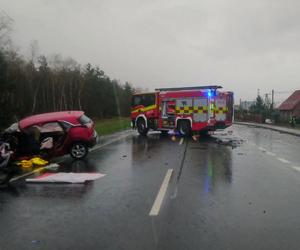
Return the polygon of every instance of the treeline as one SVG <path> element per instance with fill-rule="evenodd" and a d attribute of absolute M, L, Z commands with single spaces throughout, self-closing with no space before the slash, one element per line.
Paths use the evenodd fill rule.
<path fill-rule="evenodd" d="M 278 123 L 279 121 L 280 115 L 278 110 L 274 108 L 272 103 L 270 99 L 266 96 L 265 100 L 259 95 L 258 95 L 255 101 L 249 108 L 250 109 L 243 109 L 241 105 L 238 110 L 235 110 L 235 118 L 236 120 L 249 121 L 261 123 L 264 123 L 266 119 L 271 119 L 273 122 Z"/>
<path fill-rule="evenodd" d="M 5 44 L 3 37 L 8 34 L 6 28 L 10 25 L 3 25 L 4 20 L 0 18 L 0 126 L 5 126 L 9 123 L 31 114 L 46 112 L 68 110 L 83 110 L 90 116 L 96 118 L 104 118 L 116 116 L 128 116 L 130 112 L 130 104 L 131 96 L 134 90 L 129 83 L 122 84 L 115 80 L 110 79 L 102 70 L 95 66 L 88 64 L 83 67 L 74 60 L 69 58 L 65 59 L 58 55 L 49 57 L 42 55 L 37 55 L 36 45 L 32 47 L 32 59 L 26 59 L 10 46 L 6 46 L 10 39 L 5 39 Z"/>

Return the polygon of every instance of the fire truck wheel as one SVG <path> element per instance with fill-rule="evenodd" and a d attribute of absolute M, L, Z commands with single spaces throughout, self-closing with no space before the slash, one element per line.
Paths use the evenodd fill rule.
<path fill-rule="evenodd" d="M 191 134 L 191 130 L 190 123 L 187 121 L 180 121 L 178 124 L 178 129 L 179 133 L 183 136 L 190 136 Z"/>
<path fill-rule="evenodd" d="M 148 131 L 148 127 L 147 129 L 146 124 L 144 120 L 145 119 L 138 119 L 137 124 L 137 129 L 139 134 L 142 135 L 146 135 Z"/>

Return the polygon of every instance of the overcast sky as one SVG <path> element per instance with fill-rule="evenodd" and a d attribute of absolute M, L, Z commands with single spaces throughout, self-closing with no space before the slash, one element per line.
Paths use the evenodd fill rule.
<path fill-rule="evenodd" d="M 253 0 L 249 1 L 235 0 L 220 1 L 206 0 L 169 0 L 164 1 L 150 0 L 0 0 L 0 10 L 5 11 L 14 21 L 13 39 L 24 55 L 28 54 L 30 43 L 34 40 L 38 41 L 41 53 L 48 55 L 59 53 L 66 57 L 72 57 L 82 64 L 89 62 L 98 65 L 112 78 L 131 82 L 134 86 L 147 87 L 151 90 L 156 87 L 187 86 L 206 84 L 220 84 L 227 90 L 235 91 L 236 99 L 254 99 L 259 87 L 261 94 L 272 91 L 273 87 L 276 91 L 291 91 L 300 87 L 300 0 Z M 275 95 L 277 100 L 282 99 L 282 95 Z"/>

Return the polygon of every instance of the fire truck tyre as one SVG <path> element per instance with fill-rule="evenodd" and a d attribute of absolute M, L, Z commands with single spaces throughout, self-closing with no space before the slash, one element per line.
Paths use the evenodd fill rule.
<path fill-rule="evenodd" d="M 142 135 L 146 135 L 148 131 L 148 128 L 146 126 L 145 120 L 140 118 L 139 120 L 138 118 L 137 125 L 137 129 L 139 134 Z"/>
<path fill-rule="evenodd" d="M 86 157 L 88 153 L 88 148 L 84 143 L 78 142 L 74 142 L 76 143 L 73 143 L 70 150 L 70 154 L 72 158 L 77 159 L 82 159 Z"/>
<path fill-rule="evenodd" d="M 178 125 L 178 129 L 179 133 L 183 136 L 190 136 L 191 134 L 191 130 L 190 123 L 187 121 L 180 121 Z"/>

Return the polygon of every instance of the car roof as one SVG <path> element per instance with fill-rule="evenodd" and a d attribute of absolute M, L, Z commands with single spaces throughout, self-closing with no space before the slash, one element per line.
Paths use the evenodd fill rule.
<path fill-rule="evenodd" d="M 26 128 L 33 125 L 48 122 L 52 122 L 61 120 L 70 121 L 74 120 L 74 118 L 76 119 L 82 116 L 85 113 L 82 111 L 64 111 L 60 112 L 54 112 L 39 114 L 30 116 L 23 119 L 19 121 L 19 128 L 22 129 Z"/>

